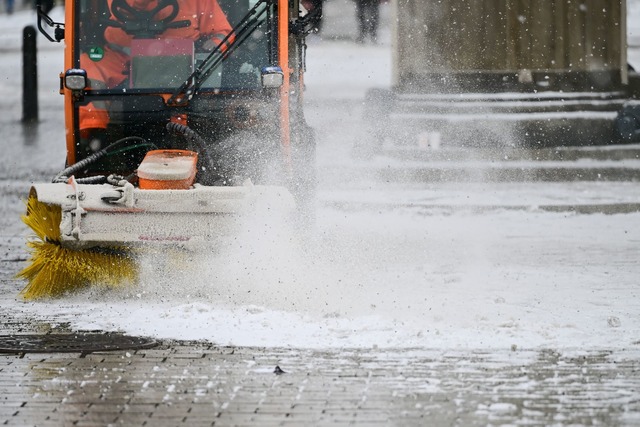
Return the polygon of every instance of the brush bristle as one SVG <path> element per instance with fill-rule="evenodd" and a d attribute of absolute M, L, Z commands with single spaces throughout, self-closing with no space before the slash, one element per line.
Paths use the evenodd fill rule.
<path fill-rule="evenodd" d="M 137 274 L 137 268 L 134 259 L 126 251 L 82 250 L 74 250 L 60 246 L 60 232 L 61 210 L 59 206 L 54 206 L 40 202 L 34 197 L 30 197 L 27 203 L 27 213 L 21 219 L 33 230 L 38 239 L 28 242 L 31 253 L 30 264 L 19 273 L 17 277 L 25 279 L 29 282 L 20 294 L 26 299 L 34 299 L 59 296 L 65 293 L 78 290 L 88 286 L 95 285 L 114 287 L 135 281 Z"/>

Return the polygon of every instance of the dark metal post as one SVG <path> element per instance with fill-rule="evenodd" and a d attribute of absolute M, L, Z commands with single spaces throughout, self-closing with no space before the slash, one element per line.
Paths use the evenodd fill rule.
<path fill-rule="evenodd" d="M 23 30 L 23 114 L 22 121 L 26 123 L 38 122 L 38 100 L 37 63 L 36 30 L 33 26 L 26 26 Z"/>

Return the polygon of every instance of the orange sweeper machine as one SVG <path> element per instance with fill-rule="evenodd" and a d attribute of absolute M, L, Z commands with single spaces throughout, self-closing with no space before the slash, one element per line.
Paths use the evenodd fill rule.
<path fill-rule="evenodd" d="M 64 104 L 67 155 L 65 168 L 48 183 L 32 185 L 23 219 L 38 237 L 28 242 L 32 253 L 30 263 L 19 275 L 29 282 L 21 294 L 28 299 L 56 296 L 92 284 L 113 285 L 136 280 L 138 252 L 148 244 L 182 246 L 208 244 L 237 227 L 237 218 L 248 211 L 275 205 L 302 218 L 309 213 L 315 189 L 315 142 L 313 132 L 305 122 L 302 105 L 305 39 L 321 18 L 321 6 L 305 6 L 296 0 L 66 0 L 64 23 L 55 22 L 39 9 L 38 29 L 52 42 L 65 41 L 65 70 L 60 76 Z"/>

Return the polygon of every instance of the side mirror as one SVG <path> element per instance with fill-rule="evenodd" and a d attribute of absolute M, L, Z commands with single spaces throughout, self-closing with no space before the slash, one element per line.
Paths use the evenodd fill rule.
<path fill-rule="evenodd" d="M 262 68 L 261 75 L 262 88 L 277 88 L 281 87 L 284 83 L 284 74 L 282 70 L 279 66 L 274 66 L 270 67 L 266 67 Z"/>
<path fill-rule="evenodd" d="M 64 24 L 55 22 L 42 10 L 40 5 L 37 5 L 36 9 L 37 13 L 37 23 L 39 31 L 51 42 L 59 42 L 64 39 Z M 53 37 L 43 28 L 42 21 L 43 21 L 50 27 L 54 29 L 53 33 Z"/>

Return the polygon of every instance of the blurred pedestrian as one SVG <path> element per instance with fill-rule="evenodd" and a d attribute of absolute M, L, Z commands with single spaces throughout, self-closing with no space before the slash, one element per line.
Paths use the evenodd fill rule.
<path fill-rule="evenodd" d="M 359 34 L 356 40 L 359 43 L 363 43 L 368 36 L 374 44 L 377 42 L 377 36 L 380 12 L 379 11 L 379 6 L 380 0 L 355 0 L 356 4 L 356 10 L 359 28 Z"/>
<path fill-rule="evenodd" d="M 5 0 L 7 14 L 11 15 L 13 13 L 14 9 L 14 0 Z"/>

